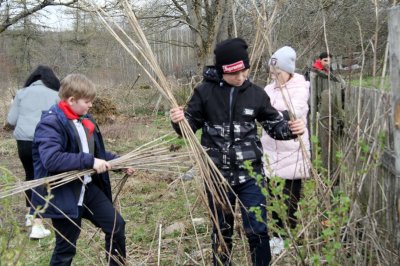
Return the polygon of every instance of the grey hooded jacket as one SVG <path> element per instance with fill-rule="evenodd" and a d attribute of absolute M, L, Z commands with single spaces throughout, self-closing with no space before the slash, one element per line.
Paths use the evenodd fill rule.
<path fill-rule="evenodd" d="M 39 80 L 26 87 L 18 90 L 15 97 L 7 117 L 7 122 L 11 125 L 15 126 L 14 133 L 14 137 L 18 140 L 32 141 L 36 126 L 40 119 L 42 112 L 47 110 L 54 104 L 58 103 L 59 99 L 58 92 L 45 86 L 41 80 Z"/>

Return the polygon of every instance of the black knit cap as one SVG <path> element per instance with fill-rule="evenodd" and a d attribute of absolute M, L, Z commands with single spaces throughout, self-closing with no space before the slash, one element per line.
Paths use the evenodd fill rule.
<path fill-rule="evenodd" d="M 229 73 L 233 73 L 244 69 L 248 69 L 250 66 L 249 62 L 249 58 L 247 50 L 248 46 L 244 40 L 240 38 L 235 38 L 233 39 L 228 39 L 217 44 L 214 51 L 215 57 L 215 65 L 217 70 L 220 74 Z"/>
<path fill-rule="evenodd" d="M 332 58 L 332 55 L 326 52 L 322 52 L 319 56 L 319 59 L 329 58 L 327 57 Z"/>

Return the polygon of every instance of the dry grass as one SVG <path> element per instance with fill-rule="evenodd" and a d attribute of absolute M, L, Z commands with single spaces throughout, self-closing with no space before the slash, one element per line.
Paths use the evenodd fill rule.
<path fill-rule="evenodd" d="M 211 228 L 207 210 L 199 200 L 195 181 L 184 182 L 185 191 L 181 182 L 176 182 L 176 175 L 166 174 L 161 175 L 147 172 L 139 172 L 125 184 L 116 205 L 127 222 L 126 234 L 127 238 L 128 264 L 133 265 L 155 265 L 160 260 L 162 265 L 194 265 L 203 259 L 206 264 L 210 264 L 211 254 L 209 233 Z M 339 232 L 338 236 L 346 239 L 336 239 L 343 245 L 339 250 L 341 265 L 350 265 L 351 260 L 356 265 L 389 265 L 384 254 L 390 254 L 390 250 L 385 250 L 376 237 L 388 234 L 378 226 L 376 217 L 380 217 L 380 213 L 370 213 L 369 217 L 361 214 L 356 198 L 351 205 L 349 221 L 344 228 L 333 228 Z M 164 116 L 149 116 L 132 114 L 127 111 L 118 117 L 113 123 L 100 125 L 108 149 L 120 153 L 124 153 L 171 131 L 169 119 Z M 300 232 L 303 236 L 298 238 L 293 234 L 293 239 L 304 256 L 306 265 L 313 264 L 311 254 L 320 255 L 320 264 L 327 264 L 323 249 L 327 244 L 323 235 L 326 228 L 321 223 L 326 217 L 327 209 L 321 208 L 320 201 L 328 198 L 317 193 L 310 193 L 305 199 L 304 216 L 301 220 Z M 11 222 L 16 222 L 21 232 L 20 236 L 14 232 L 15 236 L 11 242 L 16 248 L 23 246 L 23 252 L 19 261 L 24 265 L 47 265 L 54 245 L 54 237 L 38 241 L 26 241 L 29 232 L 23 227 L 24 198 L 20 195 L 12 197 L 13 206 L 0 221 L 3 229 L 8 229 Z M 105 263 L 102 247 L 103 243 L 103 235 L 87 223 L 83 223 L 83 231 L 78 244 L 79 251 L 74 261 L 76 265 L 100 265 Z M 22 167 L 17 157 L 15 141 L 10 132 L 2 132 L 0 140 L 0 164 L 11 170 L 15 179 L 21 179 L 23 175 Z M 377 179 L 379 173 L 361 183 L 357 169 L 351 170 L 343 168 L 341 176 L 348 176 L 350 183 L 343 183 L 342 189 L 351 195 L 352 186 L 358 186 L 372 182 L 378 184 L 383 181 Z M 235 235 L 235 249 L 234 262 L 238 265 L 248 264 L 245 240 L 239 229 Z M 290 240 L 288 250 L 280 256 L 274 259 L 274 265 L 285 265 L 299 263 L 298 251 Z M 162 230 L 178 222 L 185 225 L 173 233 L 161 235 L 161 241 L 159 241 L 159 229 L 161 224 Z M 194 218 L 204 218 L 206 222 L 193 230 L 188 207 Z M 376 151 L 370 151 L 362 169 L 368 169 L 376 152 L 380 152 L 378 146 Z M 121 174 L 112 173 L 113 187 L 122 179 Z M 137 95 L 132 94 L 125 102 L 143 99 Z M 356 147 L 355 142 L 344 143 L 342 147 Z M 343 162 L 354 161 L 348 155 L 342 158 Z M 347 254 L 355 254 L 353 258 L 344 259 Z M 319 204 L 312 209 L 312 202 Z M 198 247 L 199 243 L 202 250 L 203 258 Z M 334 196 L 333 190 L 328 199 Z M 120 91 L 113 91 L 117 96 Z M 117 100 L 117 108 L 121 108 Z M 341 234 L 345 229 L 347 234 Z M 272 223 L 270 229 L 275 228 Z"/>

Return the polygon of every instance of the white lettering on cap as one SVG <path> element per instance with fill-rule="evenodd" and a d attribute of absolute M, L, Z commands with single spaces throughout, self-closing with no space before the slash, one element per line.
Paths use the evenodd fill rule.
<path fill-rule="evenodd" d="M 243 61 L 243 60 L 227 65 L 222 65 L 223 73 L 232 73 L 245 69 L 245 65 Z"/>

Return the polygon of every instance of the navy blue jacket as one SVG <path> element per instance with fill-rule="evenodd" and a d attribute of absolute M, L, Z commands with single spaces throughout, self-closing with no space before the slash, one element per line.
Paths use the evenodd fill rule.
<path fill-rule="evenodd" d="M 95 142 L 94 155 L 87 153 L 80 152 L 78 141 L 79 137 L 75 135 L 73 126 L 68 120 L 60 108 L 56 104 L 47 111 L 43 112 L 41 119 L 35 131 L 32 148 L 35 175 L 35 179 L 55 175 L 66 171 L 92 169 L 94 162 L 94 158 L 99 158 L 107 161 L 116 158 L 116 155 L 105 151 L 103 140 L 97 124 L 92 136 Z M 58 209 L 71 218 L 78 218 L 79 210 L 77 205 L 82 185 L 81 180 L 75 180 L 57 188 L 50 190 L 53 197 L 50 202 L 52 203 L 45 211 L 42 216 L 46 218 L 66 218 Z M 92 175 L 92 182 L 100 188 L 111 201 L 111 187 L 108 172 Z M 45 201 L 33 192 L 32 196 L 33 207 L 44 206 Z M 46 196 L 47 192 L 45 186 L 41 186 L 34 189 L 42 196 Z"/>

